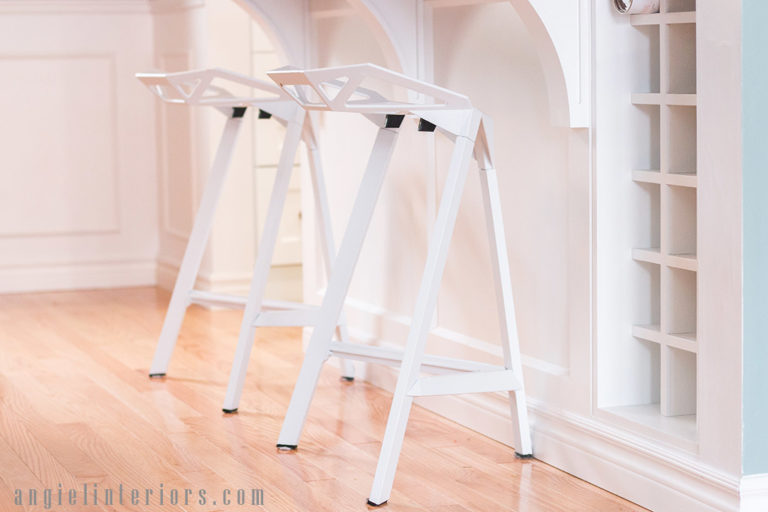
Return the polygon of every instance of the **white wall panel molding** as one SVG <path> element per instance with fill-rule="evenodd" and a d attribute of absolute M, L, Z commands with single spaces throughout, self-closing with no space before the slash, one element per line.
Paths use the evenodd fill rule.
<path fill-rule="evenodd" d="M 157 247 L 157 203 L 154 129 L 145 122 L 153 117 L 152 102 L 132 77 L 134 70 L 152 65 L 152 22 L 148 1 L 47 1 L 0 2 L 0 75 L 8 78 L 0 84 L 0 108 L 4 119 L 0 136 L 0 292 L 144 285 L 154 283 Z"/>
<path fill-rule="evenodd" d="M 152 14 L 167 14 L 180 12 L 193 9 L 200 8 L 205 6 L 205 0 L 149 0 L 151 7 Z"/>
<path fill-rule="evenodd" d="M 0 54 L 0 74 L 13 78 L 18 87 L 8 88 L 0 101 L 5 118 L 16 119 L 14 134 L 5 141 L 14 149 L 5 152 L 4 166 L 9 172 L 23 174 L 27 179 L 16 178 L 12 185 L 0 189 L 0 237 L 52 237 L 118 233 L 121 229 L 119 189 L 119 177 L 116 53 L 74 53 L 29 54 L 23 53 Z M 45 114 L 44 120 L 50 133 L 67 134 L 74 115 L 83 123 L 83 128 L 65 137 L 50 138 L 45 142 L 46 152 L 35 151 L 40 143 L 37 137 L 41 120 L 34 116 L 27 116 L 29 105 L 24 101 L 23 96 L 35 98 L 35 107 Z M 49 93 L 49 85 L 41 78 L 51 75 L 68 78 L 57 85 L 56 94 Z M 93 91 L 84 91 L 83 82 L 100 85 Z M 68 201 L 61 201 L 61 196 L 70 197 Z M 61 168 L 69 162 L 70 168 Z"/>
<path fill-rule="evenodd" d="M 30 15 L 42 13 L 51 14 L 148 14 L 157 0 L 27 0 L 5 0 L 0 3 L 0 14 L 26 14 Z"/>

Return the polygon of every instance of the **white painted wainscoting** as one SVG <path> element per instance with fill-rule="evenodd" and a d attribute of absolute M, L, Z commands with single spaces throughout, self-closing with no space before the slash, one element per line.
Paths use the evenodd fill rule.
<path fill-rule="evenodd" d="M 154 284 L 157 248 L 157 199 L 154 128 L 150 121 L 154 115 L 153 100 L 133 77 L 135 70 L 152 66 L 153 45 L 151 13 L 147 1 L 139 0 L 54 2 L 30 0 L 0 2 L 0 231 L 0 292 L 142 285 Z"/>
<path fill-rule="evenodd" d="M 224 120 L 218 112 L 160 103 L 134 78 L 136 71 L 162 70 L 173 71 L 214 65 L 257 76 L 284 63 L 277 49 L 251 17 L 233 1 L 175 0 L 9 0 L 0 2 L 0 188 L 0 293 L 45 290 L 154 285 L 172 288 Z M 250 115 L 240 136 L 197 285 L 202 290 L 246 293 L 250 280 L 261 224 L 276 164 L 281 128 L 276 122 L 258 122 Z M 301 298 L 301 208 L 300 177 L 297 172 L 289 198 L 268 293 L 279 300 Z"/>

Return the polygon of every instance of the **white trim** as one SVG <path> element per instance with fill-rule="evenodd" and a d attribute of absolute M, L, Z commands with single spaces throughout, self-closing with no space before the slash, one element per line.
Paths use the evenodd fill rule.
<path fill-rule="evenodd" d="M 0 3 L 0 14 L 74 14 L 94 14 L 98 15 L 109 14 L 147 14 L 154 10 L 153 4 L 160 2 L 167 3 L 167 0 L 85 0 L 5 0 Z"/>
<path fill-rule="evenodd" d="M 195 288 L 204 291 L 209 291 L 221 293 L 234 293 L 247 294 L 252 276 L 249 272 L 235 273 L 218 272 L 210 273 L 201 270 L 197 276 Z M 173 261 L 168 258 L 158 258 L 157 271 L 157 285 L 163 289 L 172 290 L 174 286 L 180 265 L 179 261 Z"/>
<path fill-rule="evenodd" d="M 150 5 L 152 14 L 164 14 L 199 8 L 205 6 L 205 0 L 151 0 Z"/>
<path fill-rule="evenodd" d="M 768 474 L 764 473 L 762 474 L 750 475 L 742 477 L 740 486 L 741 512 L 763 512 L 768 510 Z"/>
<path fill-rule="evenodd" d="M 173 289 L 178 271 L 179 266 L 179 262 L 173 262 L 164 258 L 159 257 L 157 261 L 156 272 L 156 286 L 162 289 L 170 291 Z"/>
<path fill-rule="evenodd" d="M 205 6 L 205 0 L 5 0 L 0 2 L 0 13 L 5 14 L 92 14 L 96 15 L 113 14 L 166 14 L 198 8 Z"/>
<path fill-rule="evenodd" d="M 297 290 L 300 294 L 301 288 L 302 265 L 288 264 L 286 265 L 271 265 L 270 270 L 270 280 L 267 284 L 265 295 L 274 299 L 298 301 L 301 297 L 295 297 L 290 292 L 286 295 L 286 290 Z M 247 272 L 237 273 L 230 273 L 218 272 L 211 274 L 201 270 L 196 281 L 196 289 L 220 293 L 238 294 L 246 296 L 250 287 L 252 274 Z M 155 282 L 156 286 L 169 291 L 173 290 L 180 263 L 167 258 L 158 258 Z"/>
<path fill-rule="evenodd" d="M 41 291 L 112 288 L 140 286 L 152 286 L 156 284 L 157 263 L 153 260 L 139 260 L 135 261 L 93 262 L 86 263 L 19 266 L 0 268 L 0 293 L 13 293 Z"/>

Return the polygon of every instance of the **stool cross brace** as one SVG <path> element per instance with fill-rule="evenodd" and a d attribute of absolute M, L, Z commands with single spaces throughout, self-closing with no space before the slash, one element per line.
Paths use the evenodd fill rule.
<path fill-rule="evenodd" d="M 267 74 L 307 110 L 359 112 L 374 122 L 379 128 L 320 308 L 318 321 L 310 339 L 277 444 L 280 449 L 296 449 L 324 361 L 331 356 L 401 366 L 369 499 L 369 505 L 381 505 L 389 499 L 410 410 L 414 396 L 507 391 L 509 396 L 516 453 L 523 457 L 531 456 L 532 452 L 517 331 L 498 183 L 494 167 L 490 119 L 472 106 L 467 97 L 370 64 L 310 70 L 284 68 Z M 435 222 L 432 228 L 426 262 L 408 335 L 403 352 L 332 340 L 335 325 L 341 314 L 350 283 L 402 122 L 406 116 L 419 118 L 419 131 L 440 131 L 454 140 L 454 147 Z M 498 312 L 501 328 L 504 366 L 494 366 L 468 361 L 425 355 L 425 347 L 467 174 L 473 155 L 479 166 L 487 230 L 490 242 Z M 359 85 L 369 76 L 408 89 L 413 102 L 389 101 L 382 92 L 363 89 Z M 431 96 L 435 103 L 419 103 L 425 95 Z M 439 373 L 430 377 L 422 377 L 421 373 Z"/>
<path fill-rule="evenodd" d="M 325 267 L 328 273 L 335 254 L 327 199 L 315 132 L 307 112 L 274 84 L 237 73 L 216 68 L 174 73 L 137 73 L 137 78 L 162 100 L 168 103 L 214 107 L 228 117 L 225 124 L 194 222 L 150 369 L 150 377 L 165 376 L 187 307 L 193 303 L 245 309 L 240 338 L 224 407 L 225 412 L 235 412 L 253 340 L 253 329 L 257 326 L 313 326 L 317 319 L 317 309 L 303 304 L 283 301 L 266 301 L 263 297 L 297 150 L 302 139 L 307 147 Z M 248 297 L 214 293 L 194 289 L 218 202 L 246 110 L 252 107 L 258 109 L 260 119 L 274 118 L 287 129 L 260 242 L 250 290 Z M 262 93 L 261 97 L 235 96 L 219 84 L 235 84 Z M 342 318 L 334 328 L 339 341 L 349 340 Z M 343 365 L 345 378 L 352 379 L 355 371 L 351 363 Z M 250 334 L 246 341 L 243 332 Z"/>

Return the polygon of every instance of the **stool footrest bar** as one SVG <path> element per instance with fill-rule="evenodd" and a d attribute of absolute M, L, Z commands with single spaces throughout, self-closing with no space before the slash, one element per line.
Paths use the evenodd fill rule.
<path fill-rule="evenodd" d="M 462 373 L 419 378 L 410 389 L 407 395 L 414 396 L 426 396 L 507 391 L 513 391 L 521 388 L 520 383 L 512 370 L 504 370 L 500 371 Z"/>
<path fill-rule="evenodd" d="M 352 343 L 332 342 L 330 348 L 331 356 L 393 366 L 399 366 L 403 358 L 402 350 L 356 344 Z M 500 366 L 472 361 L 439 356 L 425 355 L 422 362 L 421 368 L 424 372 L 433 373 L 474 372 L 491 372 L 505 369 Z"/>

